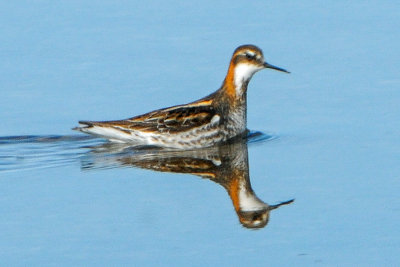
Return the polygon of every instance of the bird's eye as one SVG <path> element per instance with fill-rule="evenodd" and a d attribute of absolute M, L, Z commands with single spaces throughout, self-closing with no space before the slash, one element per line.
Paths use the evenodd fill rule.
<path fill-rule="evenodd" d="M 247 53 L 245 54 L 247 59 L 253 59 L 256 57 L 254 56 L 256 55 Z"/>

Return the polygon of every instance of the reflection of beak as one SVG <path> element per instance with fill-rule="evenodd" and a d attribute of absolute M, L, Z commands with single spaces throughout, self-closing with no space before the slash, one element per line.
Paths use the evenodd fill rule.
<path fill-rule="evenodd" d="M 293 201 L 294 203 L 294 199 L 289 200 L 284 202 L 282 202 L 278 204 L 269 206 L 269 210 L 273 210 L 278 208 L 283 205 L 287 205 L 292 203 Z"/>
<path fill-rule="evenodd" d="M 290 73 L 290 72 L 286 70 L 270 64 L 266 62 L 264 62 L 263 66 L 266 68 L 274 69 L 280 71 L 288 73 Z"/>

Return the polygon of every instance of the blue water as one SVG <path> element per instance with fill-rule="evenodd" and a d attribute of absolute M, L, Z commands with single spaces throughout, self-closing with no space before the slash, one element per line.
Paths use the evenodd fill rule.
<path fill-rule="evenodd" d="M 234 1 L 222 3 L 212 1 L 184 2 L 149 1 L 145 4 L 131 1 L 35 1 L 1 1 L 0 6 L 0 162 L 0 265 L 141 265 L 211 265 L 290 266 L 297 265 L 360 266 L 399 265 L 400 175 L 400 59 L 399 4 L 395 1 L 302 1 L 298 2 Z M 266 137 L 248 144 L 249 172 L 252 190 L 262 201 L 271 205 L 294 199 L 292 203 L 271 211 L 268 224 L 262 229 L 252 230 L 242 226 L 224 187 L 212 180 L 185 173 L 160 172 L 120 163 L 120 158 L 137 152 L 107 146 L 103 140 L 86 137 L 72 131 L 78 120 L 101 120 L 122 119 L 154 109 L 188 102 L 206 95 L 220 87 L 231 55 L 236 46 L 247 43 L 255 44 L 262 48 L 268 62 L 292 71 L 290 75 L 268 70 L 257 73 L 250 83 L 248 94 L 248 126 L 251 130 L 264 132 Z"/>

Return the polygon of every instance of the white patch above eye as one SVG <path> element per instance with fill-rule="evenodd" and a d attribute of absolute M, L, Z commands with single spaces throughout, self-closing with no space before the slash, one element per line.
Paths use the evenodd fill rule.
<path fill-rule="evenodd" d="M 254 52 L 249 50 L 250 51 L 246 51 L 245 54 L 246 55 L 250 55 L 248 56 L 254 57 L 255 55 L 255 53 Z"/>
<path fill-rule="evenodd" d="M 234 82 L 236 87 L 236 91 L 238 95 L 239 94 L 241 90 L 243 83 L 246 82 L 251 79 L 251 78 L 254 74 L 255 73 L 263 68 L 259 66 L 252 64 L 243 63 L 239 63 L 235 68 L 234 75 Z"/>

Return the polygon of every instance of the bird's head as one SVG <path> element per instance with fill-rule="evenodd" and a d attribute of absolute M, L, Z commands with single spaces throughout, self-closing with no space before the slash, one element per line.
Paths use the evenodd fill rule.
<path fill-rule="evenodd" d="M 230 85 L 235 88 L 236 95 L 241 95 L 239 94 L 246 90 L 248 83 L 254 74 L 260 70 L 268 68 L 288 73 L 290 73 L 286 70 L 270 64 L 265 61 L 262 50 L 256 46 L 252 45 L 243 45 L 239 46 L 234 52 L 230 64 L 226 81 L 227 83 L 231 83 Z"/>

